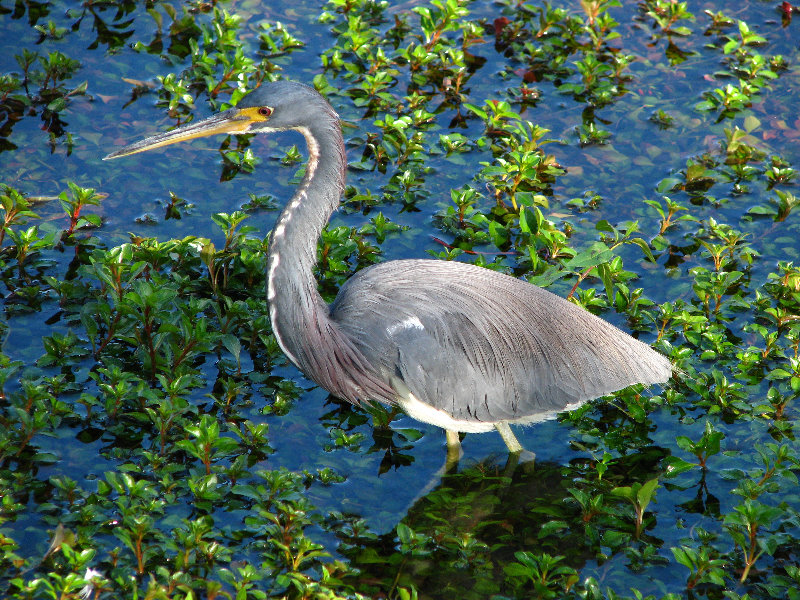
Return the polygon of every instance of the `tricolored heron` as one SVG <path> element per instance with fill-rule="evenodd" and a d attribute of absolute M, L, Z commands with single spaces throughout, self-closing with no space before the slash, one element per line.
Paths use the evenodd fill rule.
<path fill-rule="evenodd" d="M 496 428 L 513 454 L 523 449 L 508 425 L 534 423 L 635 383 L 652 384 L 667 382 L 673 372 L 670 360 L 650 347 L 559 296 L 514 277 L 464 263 L 433 260 L 398 260 L 381 263 L 360 271 L 343 285 L 333 303 L 328 306 L 319 294 L 314 274 L 318 239 L 331 214 L 337 209 L 345 184 L 347 162 L 338 115 L 316 90 L 298 83 L 283 81 L 265 84 L 242 98 L 236 107 L 206 119 L 139 141 L 105 157 L 116 158 L 194 138 L 220 133 L 259 133 L 294 130 L 305 136 L 309 155 L 304 179 L 279 216 L 271 237 L 267 267 L 267 294 L 273 332 L 284 353 L 305 375 L 334 395 L 353 403 L 376 401 L 399 406 L 411 417 L 447 430 L 448 457 L 459 452 L 459 432 L 485 432 Z"/>

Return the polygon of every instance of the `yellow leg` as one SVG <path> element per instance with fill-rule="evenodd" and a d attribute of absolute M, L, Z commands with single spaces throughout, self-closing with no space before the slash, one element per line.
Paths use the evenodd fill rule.
<path fill-rule="evenodd" d="M 511 430 L 508 422 L 500 422 L 496 424 L 496 428 L 506 444 L 510 453 L 507 472 L 512 473 L 520 462 L 526 465 L 526 470 L 533 468 L 535 457 L 534 453 L 524 449 L 516 437 Z"/>
<path fill-rule="evenodd" d="M 524 449 L 511 430 L 507 422 L 498 422 L 495 426 L 511 453 L 519 453 Z"/>
<path fill-rule="evenodd" d="M 455 431 L 446 430 L 447 451 L 447 455 L 445 467 L 445 472 L 449 472 L 454 466 L 458 464 L 462 454 L 462 452 L 459 433 Z"/>

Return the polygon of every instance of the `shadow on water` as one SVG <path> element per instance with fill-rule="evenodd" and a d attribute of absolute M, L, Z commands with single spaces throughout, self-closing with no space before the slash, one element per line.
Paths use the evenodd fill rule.
<path fill-rule="evenodd" d="M 590 506 L 582 504 L 586 481 L 583 465 L 567 465 L 546 461 L 519 463 L 511 457 L 493 456 L 479 462 L 469 462 L 446 474 L 411 505 L 394 530 L 377 535 L 365 528 L 358 517 L 350 515 L 335 527 L 340 552 L 360 571 L 360 582 L 373 582 L 375 592 L 392 587 L 415 587 L 423 598 L 482 597 L 510 591 L 503 583 L 509 565 L 519 560 L 548 561 L 570 566 L 562 572 L 556 569 L 547 583 L 555 590 L 568 584 L 568 575 L 586 567 L 582 573 L 602 575 L 596 559 L 612 538 L 625 536 L 630 544 L 631 520 L 624 508 L 604 506 L 595 513 Z M 623 479 L 626 472 L 644 480 L 654 477 L 667 450 L 653 446 L 619 460 L 606 475 L 610 481 Z M 652 547 L 664 543 L 649 531 L 656 527 L 656 518 L 651 518 L 642 537 Z"/>

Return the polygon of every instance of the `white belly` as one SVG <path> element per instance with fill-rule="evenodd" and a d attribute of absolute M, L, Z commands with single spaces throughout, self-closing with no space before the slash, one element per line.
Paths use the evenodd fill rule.
<path fill-rule="evenodd" d="M 464 420 L 455 419 L 445 411 L 432 407 L 420 401 L 412 393 L 398 394 L 397 402 L 406 414 L 419 421 L 431 424 L 450 431 L 470 433 L 480 433 L 492 431 L 496 424 L 492 422 Z M 583 402 L 569 405 L 561 410 L 541 413 L 499 422 L 520 425 L 527 425 L 555 418 L 559 412 L 566 412 L 577 409 Z"/>
<path fill-rule="evenodd" d="M 434 425 L 450 431 L 464 432 L 469 433 L 478 433 L 492 431 L 495 427 L 494 423 L 474 421 L 457 420 L 444 411 L 432 407 L 419 401 L 412 393 L 407 395 L 398 397 L 398 403 L 403 410 L 410 416 L 416 420 Z"/>

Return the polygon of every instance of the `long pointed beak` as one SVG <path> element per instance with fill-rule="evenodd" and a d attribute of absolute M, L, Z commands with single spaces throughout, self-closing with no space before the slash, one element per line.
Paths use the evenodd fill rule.
<path fill-rule="evenodd" d="M 103 160 L 108 160 L 141 152 L 169 145 L 188 140 L 223 133 L 246 133 L 254 121 L 248 110 L 241 110 L 233 108 L 197 122 L 193 122 L 168 132 L 155 135 L 124 147 L 106 156 Z"/>

